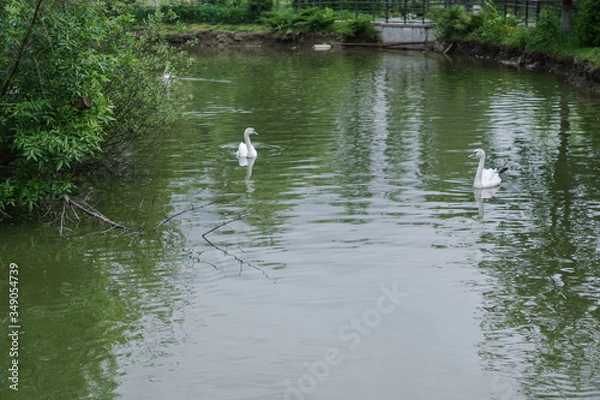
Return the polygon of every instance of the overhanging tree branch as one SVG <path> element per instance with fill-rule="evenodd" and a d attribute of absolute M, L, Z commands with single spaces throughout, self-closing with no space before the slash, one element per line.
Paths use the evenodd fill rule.
<path fill-rule="evenodd" d="M 12 68 L 6 78 L 3 84 L 2 88 L 0 92 L 0 97 L 4 96 L 8 91 L 10 87 L 10 83 L 12 78 L 18 69 L 20 63 L 22 59 L 24 51 L 37 19 L 41 5 L 44 0 L 38 0 L 37 2 L 32 20 L 24 37 L 20 47 L 18 51 L 17 56 Z"/>

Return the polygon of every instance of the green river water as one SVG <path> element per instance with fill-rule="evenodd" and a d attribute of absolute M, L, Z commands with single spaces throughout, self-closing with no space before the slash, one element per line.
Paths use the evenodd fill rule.
<path fill-rule="evenodd" d="M 119 178 L 101 178 L 89 188 L 89 202 L 107 216 L 145 234 L 118 232 L 80 215 L 82 222 L 68 221 L 61 239 L 57 224 L 5 220 L 1 222 L 0 263 L 1 399 L 314 399 L 443 400 L 600 399 L 600 98 L 563 83 L 559 77 L 482 61 L 415 52 L 356 50 L 260 49 L 194 50 L 195 65 L 181 83 L 189 96 L 186 120 L 177 123 L 165 145 L 149 164 Z M 509 166 L 500 188 L 482 193 L 472 189 L 477 162 L 466 157 L 477 147 L 487 150 L 487 167 Z M 241 166 L 234 154 L 245 128 L 252 126 L 260 135 L 251 137 L 259 155 L 252 166 Z M 183 213 L 153 232 L 158 222 L 179 212 Z"/>

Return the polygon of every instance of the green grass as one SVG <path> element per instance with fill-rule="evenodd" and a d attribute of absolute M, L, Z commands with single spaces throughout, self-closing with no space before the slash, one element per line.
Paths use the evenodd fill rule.
<path fill-rule="evenodd" d="M 587 61 L 596 65 L 600 67 L 600 47 L 596 47 L 592 48 L 581 48 L 574 51 L 573 53 L 575 60 L 580 61 Z"/>

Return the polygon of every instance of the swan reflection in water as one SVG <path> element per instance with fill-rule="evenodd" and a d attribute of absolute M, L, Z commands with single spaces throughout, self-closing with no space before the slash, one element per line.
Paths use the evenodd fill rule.
<path fill-rule="evenodd" d="M 240 167 L 246 167 L 246 171 L 245 180 L 247 188 L 247 192 L 250 193 L 254 192 L 255 188 L 254 187 L 254 181 L 251 180 L 252 170 L 256 158 L 250 157 L 238 157 L 238 162 Z"/>
<path fill-rule="evenodd" d="M 479 214 L 479 219 L 481 222 L 484 218 L 484 204 L 483 200 L 493 198 L 499 189 L 499 186 L 495 186 L 497 187 L 478 189 L 477 188 L 473 190 L 476 203 L 478 208 Z"/>

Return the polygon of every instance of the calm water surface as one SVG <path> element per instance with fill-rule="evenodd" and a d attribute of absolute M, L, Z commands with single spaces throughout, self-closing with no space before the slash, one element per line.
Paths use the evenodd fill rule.
<path fill-rule="evenodd" d="M 147 170 L 133 170 L 130 177 L 96 184 L 91 201 L 108 216 L 145 231 L 146 235 L 122 234 L 84 220 L 59 239 L 56 225 L 2 221 L 1 259 L 3 376 L 0 398 L 55 399 L 457 399 L 600 399 L 600 98 L 570 88 L 555 77 L 481 62 L 417 53 L 342 50 L 320 53 L 304 50 L 198 50 L 193 70 L 181 83 L 190 97 L 187 120 L 177 124 L 169 141 Z M 9 387 L 8 264 L 19 265 L 19 391 L 17 396 Z M 477 163 L 466 156 L 478 146 L 488 151 L 488 166 L 509 166 L 500 189 L 480 194 L 471 188 Z M 250 125 L 260 133 L 252 138 L 259 154 L 252 166 L 240 166 L 234 154 L 244 129 Z M 151 228 L 166 217 L 187 210 L 154 233 Z"/>

